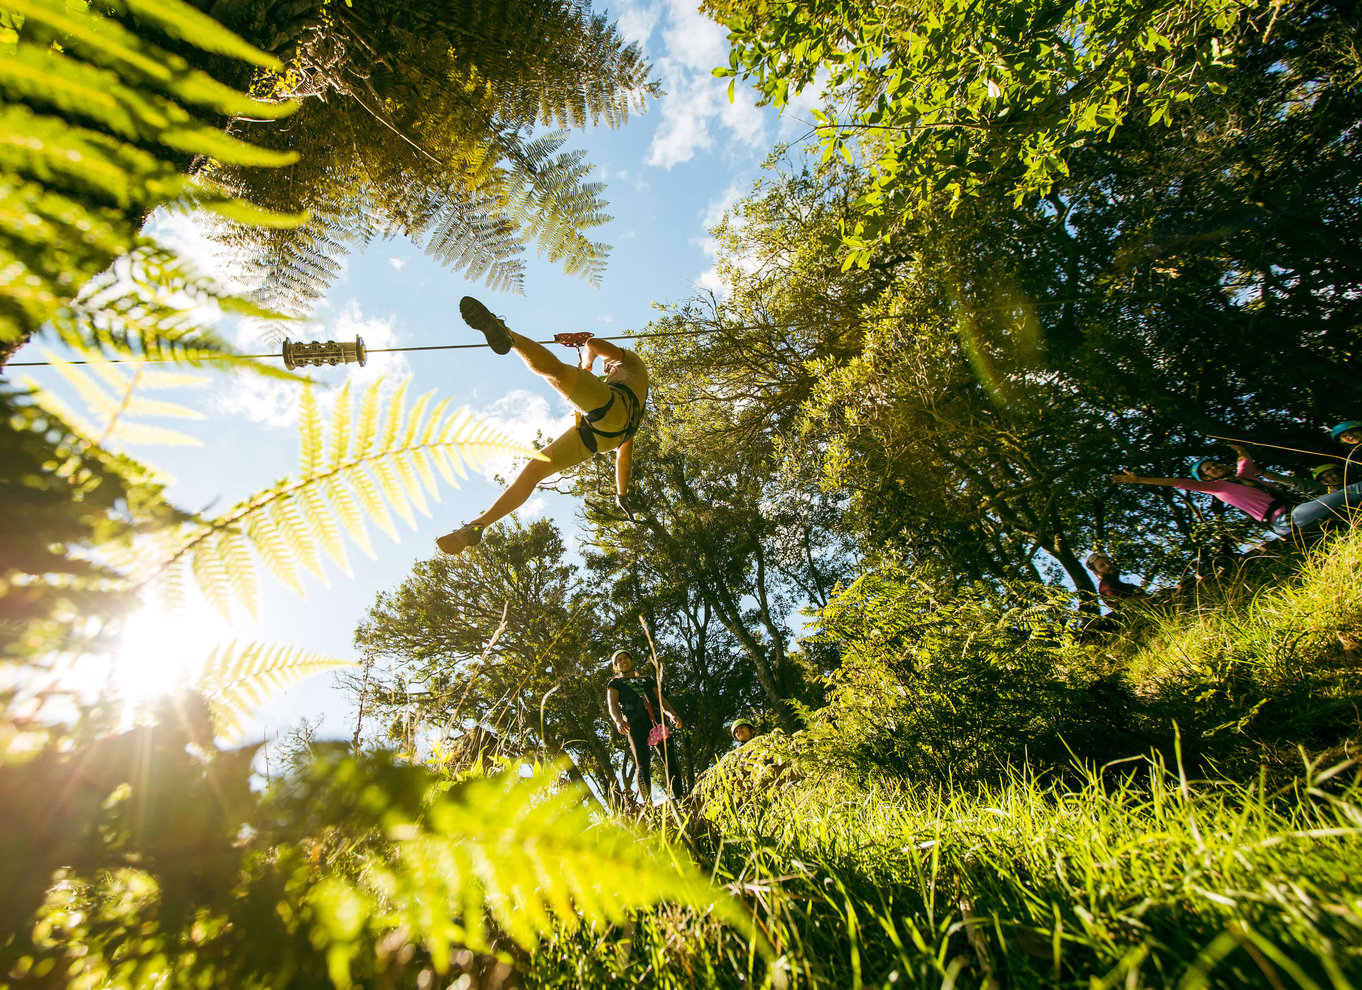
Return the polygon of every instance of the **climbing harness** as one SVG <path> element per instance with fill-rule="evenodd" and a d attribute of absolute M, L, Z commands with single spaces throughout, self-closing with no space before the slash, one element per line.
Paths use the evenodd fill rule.
<path fill-rule="evenodd" d="M 610 439 L 623 436 L 626 440 L 632 438 L 638 429 L 642 418 L 642 405 L 632 390 L 622 383 L 608 383 L 612 393 L 608 403 L 585 414 L 576 413 L 576 428 L 587 450 L 594 454 L 598 452 L 597 436 Z M 617 399 L 624 402 L 628 410 L 628 419 L 623 430 L 605 431 L 594 425 L 609 413 Z M 581 368 L 581 350 L 594 335 L 589 332 L 556 333 L 554 341 L 564 346 L 576 348 L 579 357 L 578 364 Z"/>

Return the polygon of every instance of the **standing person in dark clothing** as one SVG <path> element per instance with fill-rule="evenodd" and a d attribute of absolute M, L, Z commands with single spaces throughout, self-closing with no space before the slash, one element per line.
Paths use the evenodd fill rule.
<path fill-rule="evenodd" d="M 657 748 L 668 782 L 671 796 L 677 800 L 684 795 L 679 765 L 670 742 L 670 731 L 663 722 L 664 716 L 670 720 L 674 728 L 681 729 L 681 718 L 663 694 L 655 677 L 635 675 L 633 657 L 626 650 L 617 650 L 610 662 L 616 675 L 607 684 L 607 704 L 610 715 L 618 731 L 628 738 L 636 769 L 636 781 L 640 795 L 645 805 L 652 803 L 651 755 L 653 747 Z"/>

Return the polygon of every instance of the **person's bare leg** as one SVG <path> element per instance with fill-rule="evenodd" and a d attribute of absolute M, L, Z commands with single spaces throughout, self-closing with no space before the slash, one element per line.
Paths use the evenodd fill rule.
<path fill-rule="evenodd" d="M 545 346 L 514 331 L 508 331 L 511 337 L 513 349 L 532 371 L 544 378 L 551 386 L 563 396 L 570 399 L 580 377 L 580 368 L 562 361 L 549 351 Z"/>
<path fill-rule="evenodd" d="M 555 469 L 548 461 L 530 460 L 512 482 L 489 508 L 469 523 L 484 527 L 489 526 L 520 507 L 530 496 L 539 483 L 554 473 Z"/>

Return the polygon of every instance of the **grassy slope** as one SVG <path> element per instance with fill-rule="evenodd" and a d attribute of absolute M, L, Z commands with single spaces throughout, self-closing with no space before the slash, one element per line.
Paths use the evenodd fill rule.
<path fill-rule="evenodd" d="M 928 786 L 795 769 L 781 759 L 782 740 L 760 741 L 717 767 L 704 788 L 696 850 L 750 909 L 773 949 L 767 962 L 745 939 L 711 920 L 669 910 L 641 916 L 632 931 L 568 935 L 541 951 L 530 981 L 537 985 L 732 986 L 782 984 L 801 987 L 1336 987 L 1362 986 L 1362 780 L 1344 755 L 1346 738 L 1357 734 L 1360 534 L 1305 563 L 1297 579 L 1255 591 L 1242 584 L 1204 597 L 1193 610 L 1141 618 L 1138 644 L 1124 639 L 1092 647 L 1093 664 L 1121 665 L 1150 710 L 1201 715 L 1197 743 L 1210 755 L 1189 772 L 1179 750 L 1045 784 L 1019 772 L 996 784 Z"/>

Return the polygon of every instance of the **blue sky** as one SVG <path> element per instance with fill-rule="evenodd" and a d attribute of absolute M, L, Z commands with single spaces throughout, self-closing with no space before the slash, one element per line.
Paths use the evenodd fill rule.
<path fill-rule="evenodd" d="M 754 106 L 750 89 L 729 104 L 726 80 L 712 78 L 711 69 L 728 61 L 724 30 L 696 13 L 692 0 L 628 1 L 607 8 L 627 38 L 641 45 L 666 93 L 620 130 L 598 129 L 569 137 L 568 146 L 585 149 L 606 189 L 613 221 L 591 235 L 614 246 L 601 288 L 570 277 L 538 257 L 530 257 L 524 295 L 497 294 L 441 268 L 409 242 L 395 239 L 371 245 L 363 255 L 353 255 L 310 326 L 294 337 L 348 340 L 359 334 L 373 348 L 478 342 L 482 339 L 457 317 L 458 298 L 476 294 L 515 329 L 542 340 L 561 330 L 589 330 L 606 336 L 643 328 L 656 314 L 654 303 L 680 301 L 701 292 L 720 291 L 708 230 L 728 206 L 749 192 L 772 145 L 806 136 L 808 113 L 795 108 L 782 117 Z M 372 531 L 377 560 L 348 545 L 353 580 L 331 567 L 329 588 L 309 577 L 305 600 L 263 579 L 263 609 L 259 625 L 240 620 L 229 629 L 196 615 L 187 622 L 144 615 L 129 638 L 135 643 L 119 663 L 152 669 L 154 652 L 195 658 L 221 637 L 293 644 L 352 660 L 351 632 L 378 591 L 397 586 L 415 561 L 435 553 L 433 540 L 484 509 L 499 490 L 485 477 L 473 477 L 459 489 L 446 489 L 415 531 L 403 528 L 400 544 Z M 134 447 L 130 451 L 175 478 L 168 497 L 183 508 L 216 511 L 296 470 L 296 386 L 214 373 L 206 386 L 159 396 L 200 409 L 205 420 L 165 424 L 201 438 L 200 447 Z M 484 349 L 372 356 L 367 367 L 314 369 L 313 376 L 331 396 L 347 377 L 358 386 L 384 376 L 390 385 L 411 375 L 411 397 L 429 390 L 469 408 L 527 444 L 540 431 L 554 436 L 570 422 L 570 408 L 513 355 L 499 357 Z M 302 718 L 324 717 L 321 736 L 349 735 L 349 703 L 323 674 L 279 694 L 262 712 L 254 733 L 274 735 Z M 229 279 L 231 272 L 187 219 L 158 220 L 153 232 L 215 274 Z M 534 497 L 521 512 L 522 519 L 548 514 L 575 539 L 576 505 L 551 491 Z M 235 342 L 249 353 L 267 349 L 248 327 L 241 327 Z M 30 369 L 40 385 L 57 385 L 55 372 Z M 34 347 L 16 360 L 41 360 Z"/>

